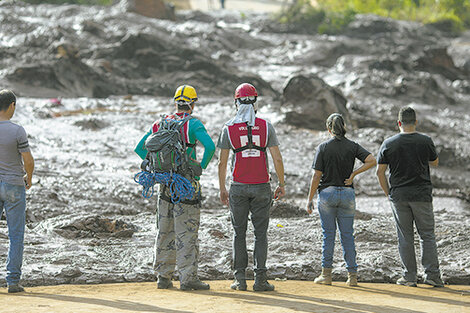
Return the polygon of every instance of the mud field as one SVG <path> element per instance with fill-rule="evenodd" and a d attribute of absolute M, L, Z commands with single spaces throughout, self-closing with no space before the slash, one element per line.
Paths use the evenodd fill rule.
<path fill-rule="evenodd" d="M 311 280 L 320 272 L 321 230 L 318 213 L 308 216 L 303 212 L 315 147 L 328 137 L 322 125 L 325 115 L 334 111 L 343 112 L 348 118 L 349 136 L 376 154 L 383 139 L 394 134 L 396 117 L 399 107 L 410 104 L 418 111 L 419 130 L 433 137 L 440 155 L 441 167 L 432 170 L 438 249 L 444 281 L 451 284 L 470 283 L 470 100 L 470 33 L 455 37 L 441 30 L 415 23 L 395 21 L 372 16 L 358 16 L 343 34 L 335 36 L 303 34 L 273 22 L 267 14 L 229 12 L 214 14 L 195 12 L 180 12 L 176 21 L 149 19 L 114 8 L 39 5 L 26 7 L 19 2 L 3 1 L 0 5 L 0 88 L 12 88 L 20 97 L 13 121 L 25 126 L 36 161 L 35 186 L 28 191 L 28 203 L 23 282 L 27 286 L 40 285 L 153 281 L 152 254 L 154 241 L 156 198 L 144 200 L 132 176 L 139 171 L 140 158 L 132 151 L 136 143 L 160 114 L 172 110 L 170 99 L 175 87 L 183 82 L 196 86 L 200 97 L 194 114 L 202 120 L 215 142 L 223 124 L 234 111 L 230 94 L 241 81 L 252 81 L 261 93 L 259 115 L 272 121 L 277 131 L 286 168 L 287 197 L 274 205 L 270 224 L 268 265 L 270 278 Z M 355 232 L 361 282 L 394 282 L 400 272 L 395 229 L 389 204 L 382 194 L 374 174 L 370 171 L 356 178 L 357 210 Z M 231 228 L 228 210 L 218 202 L 217 161 L 216 156 L 201 179 L 204 197 L 200 233 L 200 278 L 205 279 L 231 279 Z M 345 280 L 346 276 L 340 245 L 336 242 L 334 278 Z M 7 255 L 6 221 L 0 222 L 0 255 Z M 51 103 L 50 97 L 62 97 L 62 104 Z M 248 236 L 250 250 L 254 241 Z"/>

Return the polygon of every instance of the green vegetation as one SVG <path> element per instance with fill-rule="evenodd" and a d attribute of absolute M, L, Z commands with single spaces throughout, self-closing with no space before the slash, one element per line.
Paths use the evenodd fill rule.
<path fill-rule="evenodd" d="M 23 0 L 24 2 L 34 4 L 40 4 L 44 3 L 55 4 L 71 4 L 92 5 L 111 5 L 113 2 L 113 0 Z"/>
<path fill-rule="evenodd" d="M 291 28 L 307 32 L 316 32 L 330 34 L 338 33 L 354 19 L 355 14 L 371 13 L 396 19 L 417 21 L 425 23 L 429 23 L 438 24 L 452 32 L 458 32 L 466 28 L 470 28 L 470 0 L 318 0 L 314 1 L 306 0 L 296 0 L 292 5 L 277 16 L 278 20 L 282 23 L 288 24 Z"/>

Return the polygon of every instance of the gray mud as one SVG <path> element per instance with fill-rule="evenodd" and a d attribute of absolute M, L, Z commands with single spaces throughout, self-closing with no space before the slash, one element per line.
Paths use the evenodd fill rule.
<path fill-rule="evenodd" d="M 26 285 L 43 285 L 67 283 L 96 283 L 153 280 L 152 255 L 155 232 L 156 198 L 144 199 L 132 176 L 139 171 L 140 160 L 132 149 L 159 114 L 173 110 L 169 101 L 174 88 L 183 81 L 195 85 L 201 93 L 195 112 L 215 141 L 224 122 L 234 111 L 230 95 L 239 82 L 249 80 L 260 85 L 260 115 L 272 121 L 277 131 L 285 163 L 288 196 L 273 207 L 269 233 L 269 275 L 274 278 L 311 279 L 320 272 L 321 230 L 318 213 L 308 216 L 302 211 L 308 190 L 315 147 L 329 136 L 306 120 L 285 118 L 308 111 L 308 100 L 295 107 L 282 90 L 293 77 L 314 75 L 313 81 L 320 79 L 345 100 L 350 127 L 348 135 L 376 154 L 383 139 L 396 133 L 395 120 L 399 106 L 411 104 L 418 110 L 419 129 L 434 139 L 440 154 L 441 166 L 432 170 L 435 196 L 436 235 L 443 276 L 447 283 L 470 284 L 470 136 L 470 80 L 468 71 L 470 38 L 468 34 L 456 37 L 420 24 L 396 21 L 370 16 L 361 16 L 340 36 L 327 36 L 287 33 L 266 15 L 229 12 L 213 15 L 196 12 L 181 13 L 175 22 L 149 19 L 112 8 L 40 5 L 27 7 L 9 1 L 0 3 L 0 88 L 13 88 L 20 96 L 14 120 L 26 128 L 36 161 L 35 185 L 28 193 L 27 225 L 23 280 Z M 361 281 L 394 282 L 400 272 L 395 229 L 389 204 L 381 192 L 371 170 L 356 179 L 357 207 L 355 230 Z M 200 233 L 200 276 L 204 279 L 227 279 L 231 277 L 231 228 L 228 210 L 218 202 L 217 161 L 216 156 L 201 179 L 204 197 Z M 346 275 L 340 245 L 336 243 L 334 276 L 344 280 Z M 6 221 L 2 220 L 0 230 L 0 254 L 7 255 Z M 62 105 L 50 103 L 47 97 L 63 96 Z M 184 43 L 184 53 L 173 45 L 174 37 Z M 249 250 L 253 248 L 252 236 L 248 236 Z M 173 67 L 183 62 L 186 67 Z"/>

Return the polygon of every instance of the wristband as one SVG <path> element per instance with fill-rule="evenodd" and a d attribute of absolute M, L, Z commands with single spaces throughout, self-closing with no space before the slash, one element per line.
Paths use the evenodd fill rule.
<path fill-rule="evenodd" d="M 285 182 L 281 184 L 280 182 L 278 185 L 280 187 L 285 187 L 286 186 Z"/>

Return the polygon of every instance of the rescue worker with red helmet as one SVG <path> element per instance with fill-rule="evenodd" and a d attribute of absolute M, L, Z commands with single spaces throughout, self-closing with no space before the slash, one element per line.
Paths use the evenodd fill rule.
<path fill-rule="evenodd" d="M 274 291 L 274 286 L 267 281 L 267 270 L 266 266 L 267 252 L 267 231 L 269 223 L 269 213 L 273 197 L 270 182 L 267 148 L 271 154 L 279 183 L 274 193 L 274 198 L 279 199 L 285 195 L 284 167 L 277 137 L 272 124 L 265 120 L 256 116 L 258 94 L 255 87 L 247 82 L 237 86 L 235 93 L 236 116 L 226 123 L 220 135 L 217 146 L 221 149 L 219 158 L 218 171 L 221 202 L 230 207 L 232 225 L 234 229 L 233 246 L 233 259 L 234 281 L 230 287 L 235 290 L 247 290 L 245 271 L 248 264 L 248 257 L 246 245 L 246 233 L 249 213 L 254 227 L 255 242 L 254 247 L 254 262 L 255 282 L 253 286 L 253 291 Z M 227 166 L 230 150 L 233 150 L 232 161 L 232 180 L 229 192 L 226 188 L 226 176 Z"/>
<path fill-rule="evenodd" d="M 198 231 L 200 223 L 200 215 L 201 203 L 199 177 L 195 177 L 197 194 L 194 199 L 172 204 L 167 188 L 160 188 L 157 215 L 157 225 L 158 231 L 155 242 L 154 269 L 158 278 L 157 289 L 167 289 L 173 286 L 171 280 L 176 266 L 178 270 L 181 290 L 205 290 L 210 289 L 209 284 L 200 281 L 197 275 L 199 250 L 198 245 Z M 165 117 L 175 119 L 187 119 L 182 128 L 182 135 L 187 147 L 187 153 L 193 163 L 197 164 L 195 151 L 197 142 L 201 142 L 205 150 L 200 165 L 204 170 L 209 163 L 215 151 L 215 146 L 211 138 L 200 120 L 191 116 L 197 99 L 196 89 L 188 84 L 177 87 L 174 97 L 176 113 Z M 149 131 L 140 141 L 134 150 L 144 160 L 146 156 L 145 140 L 153 133 L 158 131 L 160 119 L 152 125 Z"/>

